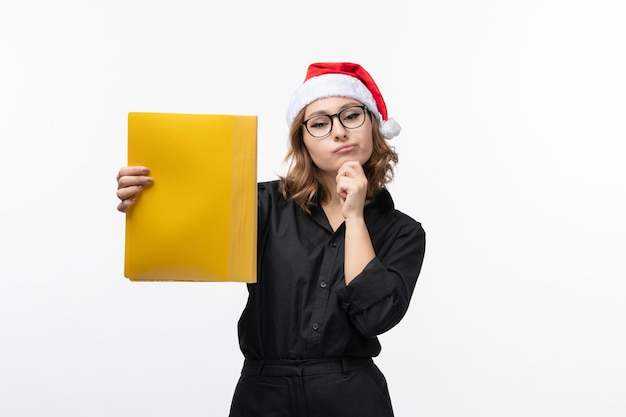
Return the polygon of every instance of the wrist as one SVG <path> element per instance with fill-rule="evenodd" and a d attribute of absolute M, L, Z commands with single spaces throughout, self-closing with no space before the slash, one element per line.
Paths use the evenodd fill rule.
<path fill-rule="evenodd" d="M 361 214 L 350 214 L 343 218 L 347 228 L 350 225 L 365 225 L 365 221 L 363 215 Z"/>

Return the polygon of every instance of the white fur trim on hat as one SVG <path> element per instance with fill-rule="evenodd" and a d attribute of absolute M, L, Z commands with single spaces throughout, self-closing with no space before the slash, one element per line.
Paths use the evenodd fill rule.
<path fill-rule="evenodd" d="M 298 113 L 309 104 L 321 98 L 336 96 L 350 98 L 360 101 L 382 122 L 381 116 L 371 93 L 359 79 L 346 75 L 333 73 L 320 75 L 309 79 L 302 84 L 294 93 L 291 98 L 288 108 L 286 116 L 288 127 L 290 127 Z"/>

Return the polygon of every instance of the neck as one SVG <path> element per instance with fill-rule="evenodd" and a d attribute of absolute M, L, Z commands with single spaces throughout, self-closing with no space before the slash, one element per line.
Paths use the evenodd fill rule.
<path fill-rule="evenodd" d="M 331 227 L 335 232 L 340 226 L 344 220 L 342 213 L 342 206 L 340 198 L 336 191 L 337 185 L 334 175 L 324 175 L 324 183 L 328 191 L 328 194 L 325 199 L 321 202 L 321 206 L 325 213 Z"/>
<path fill-rule="evenodd" d="M 337 188 L 336 175 L 324 173 L 323 176 L 324 186 L 325 184 L 328 194 L 325 199 L 320 203 L 324 206 L 332 206 L 341 205 L 339 196 L 336 191 Z"/>

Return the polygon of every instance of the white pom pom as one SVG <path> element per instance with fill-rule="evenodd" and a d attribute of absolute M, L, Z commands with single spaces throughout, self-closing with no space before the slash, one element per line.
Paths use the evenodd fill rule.
<path fill-rule="evenodd" d="M 401 126 L 395 120 L 390 118 L 386 121 L 383 121 L 381 125 L 380 130 L 383 136 L 387 139 L 391 139 L 395 137 L 399 134 L 401 130 Z"/>

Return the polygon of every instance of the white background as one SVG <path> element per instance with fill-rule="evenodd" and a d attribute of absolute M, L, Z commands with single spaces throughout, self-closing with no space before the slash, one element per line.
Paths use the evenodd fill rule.
<path fill-rule="evenodd" d="M 242 362 L 235 327 L 247 293 L 242 283 L 132 283 L 123 277 L 124 215 L 116 211 L 115 175 L 126 159 L 126 118 L 129 111 L 250 114 L 259 115 L 259 181 L 283 174 L 287 131 L 284 118 L 287 101 L 312 61 L 357 61 L 372 73 L 403 133 L 393 141 L 401 158 L 392 192 L 398 208 L 422 222 L 427 232 L 427 255 L 413 301 L 405 320 L 380 338 L 384 348 L 377 361 L 387 376 L 397 416 L 568 416 L 626 416 L 626 228 L 625 215 L 626 9 L 621 0 L 431 1 L 112 1 L 2 1 L 0 17 L 0 416 L 117 416 L 226 416 Z"/>

